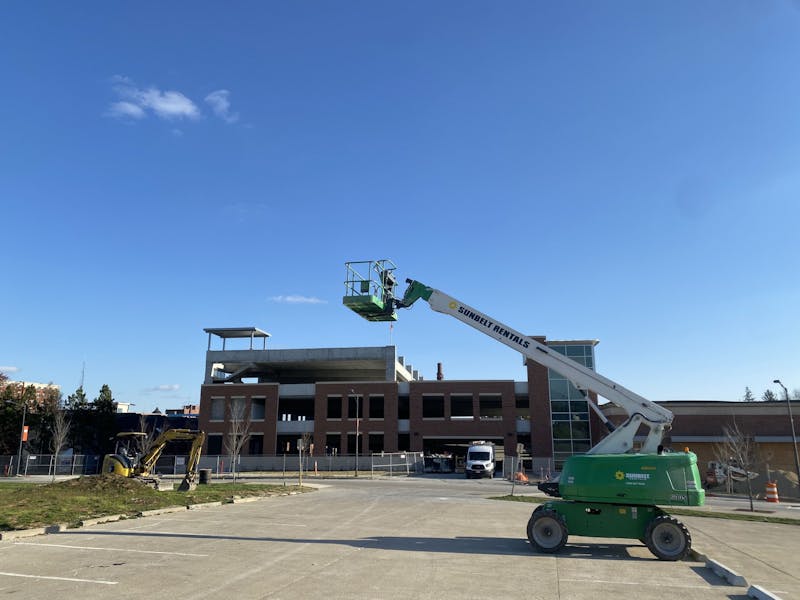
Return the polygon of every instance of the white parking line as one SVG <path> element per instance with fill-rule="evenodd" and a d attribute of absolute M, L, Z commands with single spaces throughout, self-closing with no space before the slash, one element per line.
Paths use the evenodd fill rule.
<path fill-rule="evenodd" d="M 165 555 L 172 555 L 190 557 L 207 557 L 207 554 L 186 553 L 161 551 L 143 550 L 116 548 L 90 547 L 73 545 L 51 544 L 41 543 L 15 542 L 15 545 L 22 545 L 48 547 L 103 551 L 122 552 L 139 553 Z"/>
<path fill-rule="evenodd" d="M 27 578 L 43 580 L 50 580 L 67 581 L 98 584 L 105 585 L 115 585 L 119 583 L 115 581 L 95 580 L 75 578 L 47 576 L 41 576 L 25 574 L 4 572 L 0 572 L 0 576 Z"/>
<path fill-rule="evenodd" d="M 628 585 L 640 587 L 673 588 L 680 589 L 709 589 L 710 585 L 688 585 L 652 582 L 646 583 L 639 582 L 619 581 L 592 579 L 590 580 L 584 579 L 562 578 L 562 582 L 590 584 L 603 584 L 624 585 Z"/>

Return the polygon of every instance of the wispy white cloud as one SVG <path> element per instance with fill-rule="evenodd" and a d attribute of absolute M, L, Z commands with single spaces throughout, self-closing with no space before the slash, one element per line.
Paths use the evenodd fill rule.
<path fill-rule="evenodd" d="M 230 99 L 229 101 L 230 92 L 224 89 L 220 89 L 212 92 L 205 97 L 205 101 L 210 105 L 215 115 L 226 122 L 231 124 L 239 121 L 239 114 L 230 112 Z"/>
<path fill-rule="evenodd" d="M 166 393 L 177 392 L 180 388 L 180 384 L 162 384 L 143 390 L 147 393 Z"/>
<path fill-rule="evenodd" d="M 327 301 L 314 297 L 298 295 L 281 295 L 275 296 L 269 298 L 270 301 L 279 303 L 296 304 L 326 304 Z"/>
<path fill-rule="evenodd" d="M 181 118 L 196 119 L 201 116 L 200 110 L 191 100 L 181 93 L 176 91 L 167 91 L 163 92 L 154 88 L 138 92 L 137 96 L 142 107 L 149 108 L 159 117 L 165 119 L 172 119 Z"/>
<path fill-rule="evenodd" d="M 197 105 L 190 99 L 180 92 L 173 90 L 163 91 L 155 87 L 149 87 L 145 89 L 138 87 L 130 78 L 122 76 L 116 76 L 112 78 L 113 90 L 121 99 L 110 105 L 107 115 L 114 117 L 142 119 L 150 112 L 157 117 L 165 120 L 186 119 L 195 120 L 203 116 Z"/>
<path fill-rule="evenodd" d="M 0 366 L 0 372 L 7 373 L 5 374 L 12 373 L 16 373 L 20 370 L 18 367 L 12 366 Z"/>
<path fill-rule="evenodd" d="M 145 117 L 145 111 L 139 106 L 127 101 L 120 101 L 111 104 L 108 111 L 109 116 L 120 118 L 127 118 L 140 119 Z"/>

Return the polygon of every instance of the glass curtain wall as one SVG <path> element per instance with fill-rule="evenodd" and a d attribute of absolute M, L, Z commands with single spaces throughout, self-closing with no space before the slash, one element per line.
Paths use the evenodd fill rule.
<path fill-rule="evenodd" d="M 587 401 L 581 392 L 559 373 L 549 369 L 548 374 L 550 395 L 553 441 L 553 456 L 556 470 L 560 470 L 565 460 L 574 454 L 583 454 L 591 448 L 589 421 L 589 409 Z M 594 370 L 594 347 L 590 344 L 547 345 L 551 349 L 565 355 L 583 365 Z"/>

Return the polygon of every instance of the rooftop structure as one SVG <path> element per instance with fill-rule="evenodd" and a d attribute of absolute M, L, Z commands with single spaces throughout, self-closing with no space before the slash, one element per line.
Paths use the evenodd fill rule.
<path fill-rule="evenodd" d="M 239 327 L 241 328 L 204 329 L 209 335 L 209 346 L 206 356 L 205 384 L 224 383 L 270 383 L 289 384 L 346 381 L 379 381 L 406 382 L 420 380 L 419 374 L 398 355 L 395 346 L 375 347 L 288 349 L 266 349 L 266 338 L 271 335 L 255 327 Z M 232 338 L 250 338 L 249 348 L 244 349 L 228 349 L 225 341 Z M 222 350 L 212 350 L 212 335 L 222 339 Z M 263 349 L 253 349 L 253 341 L 258 338 L 264 339 Z"/>

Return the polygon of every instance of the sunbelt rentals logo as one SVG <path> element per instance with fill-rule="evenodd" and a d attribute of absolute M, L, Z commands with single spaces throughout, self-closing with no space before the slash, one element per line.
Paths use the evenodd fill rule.
<path fill-rule="evenodd" d="M 627 473 L 618 469 L 615 473 L 615 479 L 618 481 L 624 481 L 630 484 L 642 484 L 650 479 L 650 473 Z"/>

